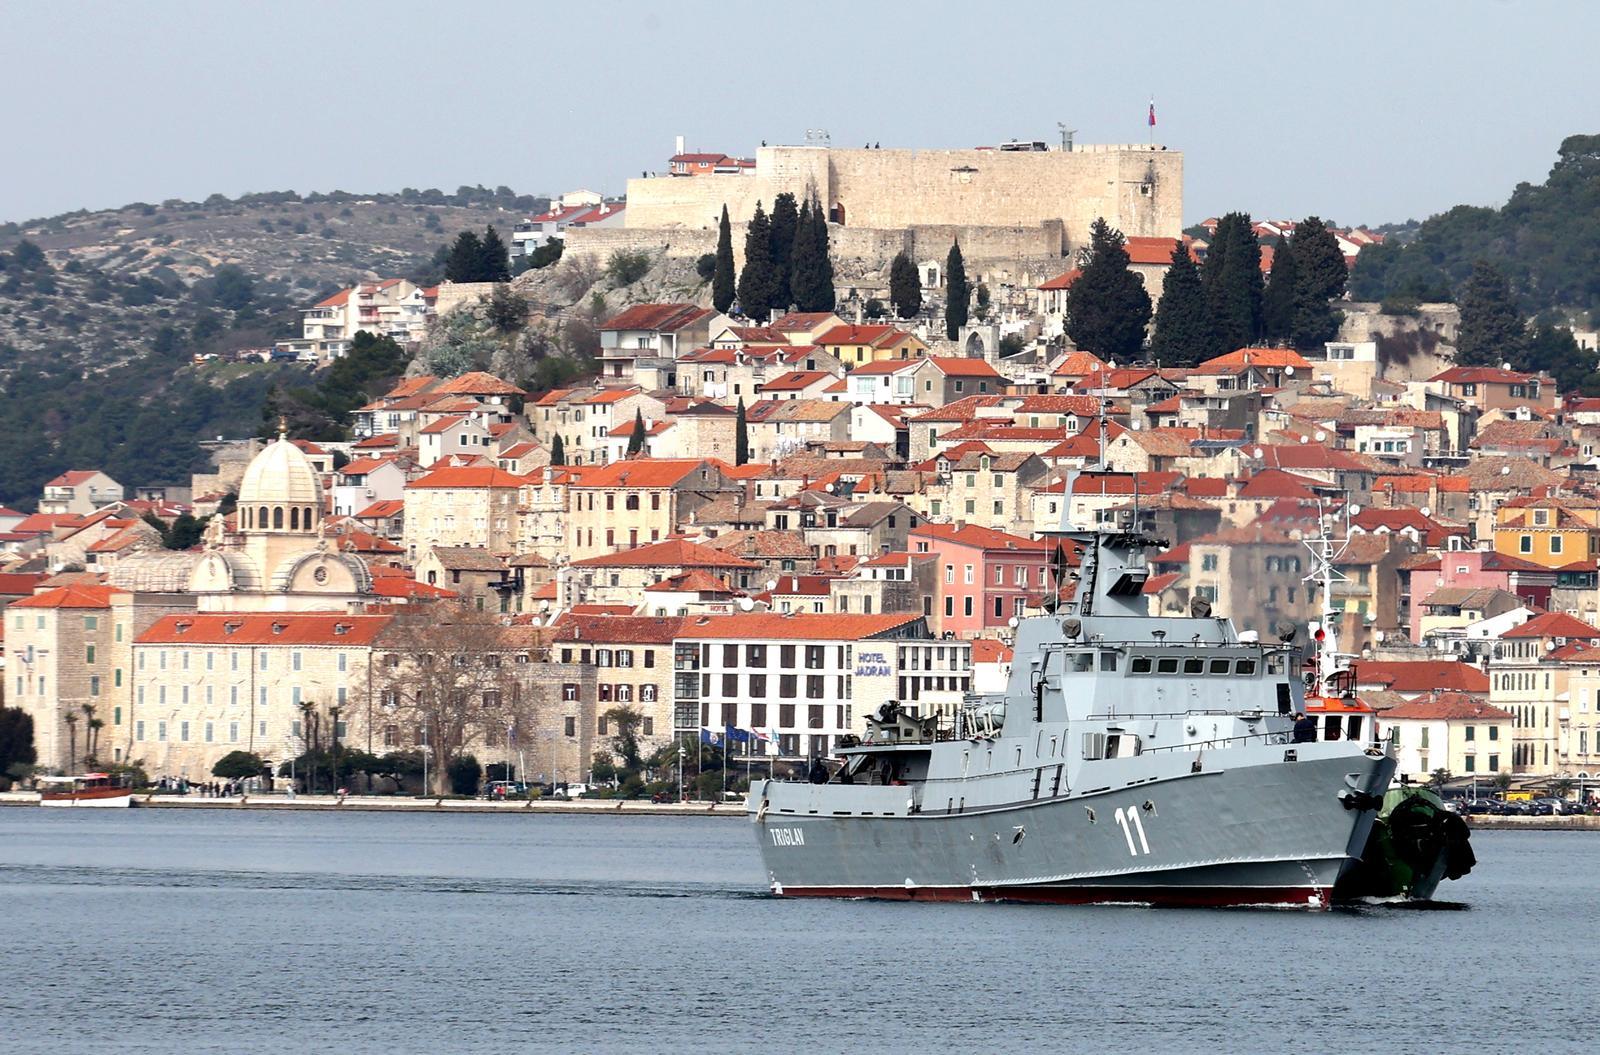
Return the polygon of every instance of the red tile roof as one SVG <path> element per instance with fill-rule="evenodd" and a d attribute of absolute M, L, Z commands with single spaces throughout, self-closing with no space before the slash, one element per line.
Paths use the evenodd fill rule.
<path fill-rule="evenodd" d="M 1131 236 L 1126 239 L 1126 250 L 1131 264 L 1148 265 L 1170 265 L 1173 253 L 1179 243 L 1180 239 L 1153 237 Z M 1196 257 L 1191 247 L 1190 252 L 1191 260 Z"/>
<path fill-rule="evenodd" d="M 76 584 L 50 589 L 14 602 L 9 606 L 15 608 L 76 609 L 109 607 L 111 596 L 121 591 L 112 587 L 96 585 Z"/>
<path fill-rule="evenodd" d="M 579 614 L 567 613 L 556 622 L 554 641 L 559 642 L 596 642 L 606 644 L 647 644 L 670 645 L 679 635 L 681 627 L 686 620 L 682 617 L 651 617 L 627 615 Z"/>
<path fill-rule="evenodd" d="M 583 487 L 614 488 L 623 487 L 662 488 L 675 486 L 709 463 L 696 459 L 661 459 L 635 458 L 613 462 L 603 466 L 587 467 L 575 485 Z"/>
<path fill-rule="evenodd" d="M 945 375 L 951 377 L 989 378 L 1003 380 L 1003 376 L 989 363 L 982 359 L 957 357 L 931 357 L 922 361 L 931 365 Z"/>
<path fill-rule="evenodd" d="M 1400 693 L 1417 693 L 1440 689 L 1484 695 L 1490 691 L 1489 676 L 1474 665 L 1453 660 L 1421 660 L 1417 661 L 1358 661 L 1355 666 L 1355 680 L 1357 685 L 1378 685 Z"/>
<path fill-rule="evenodd" d="M 974 525 L 958 526 L 947 524 L 925 524 L 910 531 L 913 537 L 926 536 L 989 550 L 1028 550 L 1043 551 L 1049 548 L 1045 540 L 1028 539 L 1005 532 Z"/>
<path fill-rule="evenodd" d="M 1452 383 L 1481 383 L 1522 384 L 1535 380 L 1536 375 L 1490 367 L 1456 366 L 1430 377 L 1428 381 Z"/>
<path fill-rule="evenodd" d="M 674 539 L 571 562 L 575 567 L 695 567 L 752 570 L 762 568 L 760 564 L 707 546 L 680 539 Z"/>
<path fill-rule="evenodd" d="M 1037 289 L 1045 291 L 1062 290 L 1069 289 L 1082 273 L 1081 269 L 1073 268 L 1040 284 Z"/>
<path fill-rule="evenodd" d="M 672 332 L 682 329 L 713 314 L 711 310 L 688 303 L 646 303 L 632 306 L 600 325 L 600 331 L 639 331 Z"/>
<path fill-rule="evenodd" d="M 1558 612 L 1548 612 L 1537 616 L 1520 625 L 1505 632 L 1500 636 L 1504 639 L 1549 638 L 1565 638 L 1600 641 L 1600 630 L 1574 617 Z"/>
<path fill-rule="evenodd" d="M 491 374 L 481 371 L 473 371 L 461 375 L 445 382 L 436 389 L 436 393 L 478 395 L 527 395 L 522 389 Z"/>
<path fill-rule="evenodd" d="M 45 485 L 46 487 L 67 486 L 76 486 L 86 482 L 95 476 L 100 474 L 98 470 L 77 470 L 65 472 L 50 480 Z"/>
<path fill-rule="evenodd" d="M 527 480 L 492 466 L 462 466 L 436 469 L 409 484 L 407 489 L 480 488 L 518 488 Z"/>
<path fill-rule="evenodd" d="M 679 635 L 680 639 L 811 640 L 850 641 L 865 640 L 890 632 L 922 618 L 915 613 L 867 615 L 863 614 L 769 613 L 749 613 L 738 615 L 687 617 Z"/>
<path fill-rule="evenodd" d="M 137 637 L 135 644 L 175 644 L 344 646 L 355 647 L 370 646 L 392 619 L 386 615 L 362 615 L 286 613 L 186 613 L 163 617 Z"/>
<path fill-rule="evenodd" d="M 1513 721 L 1513 714 L 1459 693 L 1439 693 L 1432 696 L 1410 701 L 1384 711 L 1380 715 L 1381 720 L 1430 720 L 1508 722 Z"/>
<path fill-rule="evenodd" d="M 404 508 L 404 500 L 386 500 L 375 502 L 354 515 L 356 519 L 376 519 L 393 517 L 403 512 Z"/>
<path fill-rule="evenodd" d="M 987 638 L 977 638 L 972 641 L 972 660 L 973 664 L 982 663 L 1002 663 L 1011 662 L 1014 654 L 1012 649 L 1006 646 L 1002 642 Z"/>

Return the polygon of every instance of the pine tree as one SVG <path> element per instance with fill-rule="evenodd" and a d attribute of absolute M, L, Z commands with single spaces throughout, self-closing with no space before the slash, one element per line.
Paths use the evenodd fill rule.
<path fill-rule="evenodd" d="M 1102 217 L 1092 223 L 1089 254 L 1080 274 L 1068 291 L 1066 311 L 1067 319 L 1066 331 L 1078 348 L 1090 351 L 1104 359 L 1132 359 L 1142 349 L 1151 312 L 1150 298 L 1138 276 L 1130 271 L 1125 239 L 1121 232 L 1110 227 Z"/>
<path fill-rule="evenodd" d="M 476 282 L 482 263 L 482 244 L 477 234 L 471 231 L 463 231 L 457 238 L 451 248 L 445 267 L 445 279 L 454 282 Z"/>
<path fill-rule="evenodd" d="M 1152 351 L 1163 366 L 1192 367 L 1209 356 L 1212 344 L 1205 294 L 1199 269 L 1181 238 L 1175 247 L 1170 265 L 1163 279 L 1162 295 L 1156 310 Z"/>
<path fill-rule="evenodd" d="M 736 411 L 735 432 L 735 465 L 743 465 L 749 462 L 749 444 L 747 415 L 744 401 L 741 396 L 738 402 Z"/>
<path fill-rule="evenodd" d="M 1308 216 L 1296 226 L 1293 247 L 1297 272 L 1295 308 L 1289 336 L 1295 347 L 1304 350 L 1318 349 L 1336 336 L 1343 316 L 1332 307 L 1332 301 L 1342 297 L 1348 283 L 1349 269 L 1336 239 L 1325 223 L 1317 216 Z"/>
<path fill-rule="evenodd" d="M 566 457 L 563 438 L 558 434 L 555 438 L 552 445 L 550 463 L 553 466 L 564 466 Z"/>
<path fill-rule="evenodd" d="M 922 302 L 922 292 L 918 270 L 903 250 L 893 260 L 890 271 L 890 298 L 900 319 L 914 318 L 920 313 Z"/>
<path fill-rule="evenodd" d="M 1214 340 L 1214 354 L 1223 354 L 1252 344 L 1261 333 L 1263 281 L 1260 269 L 1260 249 L 1249 214 L 1235 212 L 1225 215 L 1219 222 L 1202 272 Z"/>
<path fill-rule="evenodd" d="M 506 247 L 493 225 L 487 225 L 480 244 L 480 259 L 477 282 L 507 282 L 510 277 L 509 261 Z"/>
<path fill-rule="evenodd" d="M 1270 277 L 1267 282 L 1263 298 L 1263 335 L 1266 340 L 1274 342 L 1288 340 L 1292 335 L 1296 316 L 1297 298 L 1300 291 L 1295 246 L 1286 236 L 1280 234 L 1274 247 Z"/>
<path fill-rule="evenodd" d="M 715 257 L 716 261 L 712 287 L 712 305 L 718 313 L 725 314 L 731 309 L 736 295 L 734 257 L 731 241 L 731 227 L 726 205 L 724 205 L 719 226 L 719 233 Z"/>
<path fill-rule="evenodd" d="M 1504 275 L 1486 260 L 1479 260 L 1474 265 L 1470 276 L 1455 300 L 1460 310 L 1456 360 L 1457 364 L 1492 366 L 1507 361 L 1516 364 L 1522 360 L 1526 344 L 1526 326 Z"/>
<path fill-rule="evenodd" d="M 641 409 L 636 409 L 636 415 L 625 453 L 630 457 L 641 452 L 644 448 L 646 433 L 646 428 Z"/>
<path fill-rule="evenodd" d="M 958 241 L 954 241 L 947 256 L 946 267 L 946 289 L 945 326 L 947 338 L 953 341 L 957 339 L 961 327 L 965 325 L 968 319 L 971 291 Z"/>
<path fill-rule="evenodd" d="M 738 300 L 742 313 L 753 320 L 764 323 L 776 294 L 776 279 L 770 252 L 770 222 L 759 201 L 746 231 L 744 267 L 738 281 Z"/>
<path fill-rule="evenodd" d="M 786 309 L 793 301 L 791 285 L 791 262 L 798 225 L 798 211 L 795 197 L 791 192 L 777 194 L 770 220 L 769 249 L 774 271 L 774 296 L 771 306 L 780 310 Z"/>

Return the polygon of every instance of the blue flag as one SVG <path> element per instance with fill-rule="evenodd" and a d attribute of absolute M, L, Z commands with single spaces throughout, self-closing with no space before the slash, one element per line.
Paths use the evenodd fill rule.
<path fill-rule="evenodd" d="M 707 727 L 702 727 L 700 734 L 700 743 L 715 746 L 720 746 L 723 735 Z"/>
<path fill-rule="evenodd" d="M 747 731 L 741 728 L 729 724 L 725 729 L 725 735 L 730 742 L 748 743 L 751 738 L 751 734 Z"/>

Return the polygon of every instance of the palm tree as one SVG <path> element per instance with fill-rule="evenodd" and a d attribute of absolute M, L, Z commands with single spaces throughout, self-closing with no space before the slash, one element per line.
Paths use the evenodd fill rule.
<path fill-rule="evenodd" d="M 91 764 L 96 756 L 97 738 L 96 733 L 99 728 L 103 727 L 103 723 L 95 718 L 96 710 L 92 703 L 84 703 L 81 707 L 84 716 L 86 732 L 85 737 L 85 749 L 84 760 L 85 764 Z"/>
<path fill-rule="evenodd" d="M 69 774 L 74 767 L 76 756 L 76 726 L 79 719 L 77 713 L 68 711 L 64 716 L 64 720 L 67 724 L 69 737 L 69 749 L 66 768 Z"/>
<path fill-rule="evenodd" d="M 91 718 L 88 723 L 91 748 L 87 752 L 88 759 L 97 761 L 97 754 L 100 731 L 104 726 L 103 720 L 96 718 Z"/>
<path fill-rule="evenodd" d="M 1437 793 L 1441 791 L 1444 785 L 1451 779 L 1452 775 L 1448 769 L 1441 767 L 1432 771 L 1430 775 L 1429 785 Z"/>
<path fill-rule="evenodd" d="M 1552 795 L 1563 800 L 1567 799 L 1576 786 L 1574 779 L 1562 777 L 1553 781 L 1550 787 Z"/>

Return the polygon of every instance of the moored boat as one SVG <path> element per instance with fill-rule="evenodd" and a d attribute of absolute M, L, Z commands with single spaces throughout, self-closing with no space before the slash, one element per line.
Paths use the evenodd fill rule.
<path fill-rule="evenodd" d="M 84 807 L 107 808 L 128 807 L 132 805 L 132 788 L 116 782 L 106 773 L 90 773 L 73 776 L 48 776 L 35 778 L 40 787 L 40 805 L 51 807 Z"/>

